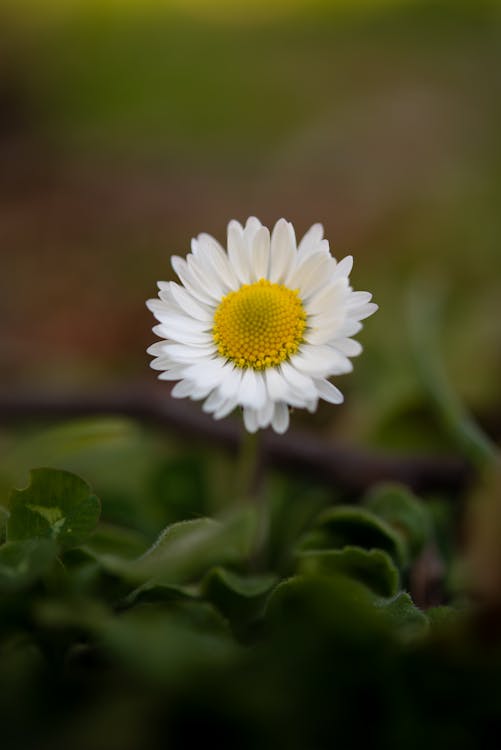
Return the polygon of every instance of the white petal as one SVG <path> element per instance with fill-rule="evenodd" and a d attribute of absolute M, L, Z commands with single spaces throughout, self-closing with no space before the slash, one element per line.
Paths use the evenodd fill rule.
<path fill-rule="evenodd" d="M 156 342 L 148 347 L 146 351 L 149 354 L 153 356 L 160 356 L 165 354 L 165 349 L 166 341 L 159 341 L 161 342 Z"/>
<path fill-rule="evenodd" d="M 237 404 L 236 399 L 229 399 L 222 403 L 217 411 L 213 413 L 213 419 L 217 420 L 221 419 L 227 416 L 236 408 Z"/>
<path fill-rule="evenodd" d="M 353 357 L 357 356 L 362 352 L 362 348 L 361 344 L 357 341 L 349 338 L 341 338 L 336 340 L 334 344 L 335 348 L 343 354 L 349 357 Z"/>
<path fill-rule="evenodd" d="M 298 353 L 292 356 L 290 361 L 291 365 L 303 373 L 318 377 L 323 377 L 329 374 L 341 374 L 338 368 L 344 364 L 345 358 L 338 352 L 327 346 L 321 346 L 303 345 Z"/>
<path fill-rule="evenodd" d="M 165 356 L 162 356 L 155 359 L 150 362 L 150 367 L 155 370 L 162 371 L 169 370 L 174 364 L 170 358 Z M 175 365 L 178 367 L 180 365 Z"/>
<path fill-rule="evenodd" d="M 266 390 L 263 377 L 260 372 L 256 372 L 251 368 L 247 368 L 244 372 L 241 382 L 239 394 L 239 401 L 242 405 L 257 409 L 261 408 L 264 404 L 266 399 Z"/>
<path fill-rule="evenodd" d="M 183 341 L 182 336 L 187 335 L 186 343 L 188 343 L 188 337 L 198 338 L 201 339 L 199 343 L 213 343 L 212 333 L 211 332 L 212 324 L 207 324 L 182 315 L 169 313 L 165 315 L 158 315 L 156 319 L 161 319 L 161 323 L 152 329 L 157 336 L 167 339 L 174 339 Z"/>
<path fill-rule="evenodd" d="M 337 359 L 336 363 L 329 371 L 329 375 L 336 375 L 345 374 L 349 373 L 353 371 L 353 365 L 350 359 L 348 359 L 345 355 L 338 351 L 334 348 L 331 349 L 337 355 Z"/>
<path fill-rule="evenodd" d="M 172 388 L 171 393 L 172 398 L 184 398 L 191 395 L 193 391 L 193 383 L 188 380 L 181 380 Z"/>
<path fill-rule="evenodd" d="M 194 361 L 186 367 L 185 376 L 190 379 L 199 386 L 209 386 L 212 388 L 219 386 L 223 377 L 225 363 L 219 359 L 211 359 L 213 360 Z"/>
<path fill-rule="evenodd" d="M 174 282 L 171 282 L 170 289 L 175 300 L 183 311 L 192 317 L 204 322 L 212 320 L 212 311 L 205 305 L 196 301 L 193 297 L 185 288 Z"/>
<path fill-rule="evenodd" d="M 228 226 L 228 237 L 227 239 L 229 260 L 238 278 L 242 284 L 250 283 L 250 270 L 247 246 L 244 237 L 241 225 L 235 221 L 231 221 Z"/>
<path fill-rule="evenodd" d="M 353 256 L 349 255 L 342 259 L 336 266 L 331 280 L 344 277 L 348 277 L 350 275 L 353 265 Z"/>
<path fill-rule="evenodd" d="M 317 223 L 312 225 L 308 231 L 305 234 L 301 240 L 298 247 L 298 252 L 301 257 L 307 257 L 310 253 L 316 252 L 318 244 L 320 243 L 323 237 L 324 231 L 323 224 Z"/>
<path fill-rule="evenodd" d="M 271 246 L 270 269 L 269 278 L 271 282 L 278 283 L 282 283 L 285 279 L 296 260 L 296 252 L 295 239 L 292 225 L 284 219 L 280 219 L 275 225 L 271 238 Z"/>
<path fill-rule="evenodd" d="M 340 279 L 332 283 L 328 283 L 313 295 L 305 304 L 305 309 L 309 315 L 322 314 L 326 314 L 331 312 L 343 302 L 348 290 L 345 279 Z"/>
<path fill-rule="evenodd" d="M 362 330 L 363 326 L 359 321 L 354 319 L 350 317 L 346 319 L 339 332 L 339 337 L 349 337 L 354 335 L 358 333 Z"/>
<path fill-rule="evenodd" d="M 227 363 L 223 369 L 221 382 L 219 388 L 222 395 L 225 399 L 236 398 L 239 392 L 242 378 L 244 370 L 238 368 L 234 368 L 231 364 Z"/>
<path fill-rule="evenodd" d="M 185 366 L 183 365 L 176 365 L 163 372 L 158 375 L 158 379 L 165 381 L 170 381 L 179 380 L 184 378 Z"/>
<path fill-rule="evenodd" d="M 281 366 L 281 370 L 285 379 L 292 387 L 296 391 L 305 399 L 311 398 L 315 398 L 316 392 L 312 379 L 292 366 L 289 362 L 283 362 Z"/>
<path fill-rule="evenodd" d="M 157 284 L 159 290 L 164 293 L 158 295 L 167 302 L 174 302 L 170 291 L 170 287 L 171 281 L 158 281 Z"/>
<path fill-rule="evenodd" d="M 217 411 L 226 400 L 216 388 L 210 394 L 202 406 L 202 411 L 209 413 Z"/>
<path fill-rule="evenodd" d="M 227 254 L 216 240 L 211 236 L 207 234 L 201 234 L 198 238 L 200 246 L 205 250 L 206 255 L 219 278 L 226 288 L 226 291 L 231 290 L 235 290 L 239 285 L 236 274 L 229 262 Z"/>
<path fill-rule="evenodd" d="M 272 426 L 275 431 L 280 434 L 285 433 L 288 428 L 289 424 L 289 412 L 288 408 L 286 404 L 282 402 L 275 403 L 275 409 L 274 414 L 272 420 Z"/>
<path fill-rule="evenodd" d="M 212 304 L 212 298 L 199 282 L 189 268 L 186 260 L 177 256 L 171 256 L 171 264 L 175 272 L 178 276 L 187 290 L 201 302 L 207 304 Z"/>
<path fill-rule="evenodd" d="M 244 424 L 247 431 L 251 433 L 255 433 L 257 431 L 258 427 L 257 413 L 256 409 L 245 407 L 243 411 Z"/>
<path fill-rule="evenodd" d="M 335 404 L 341 404 L 344 400 L 343 395 L 339 389 L 327 380 L 323 379 L 316 379 L 315 382 L 319 396 L 323 399 L 330 403 Z"/>
<path fill-rule="evenodd" d="M 191 332 L 180 328 L 176 329 L 162 325 L 155 328 L 158 330 L 167 331 L 166 335 L 162 334 L 163 337 L 179 343 L 196 346 L 212 346 L 214 342 L 211 334 L 207 333 L 201 333 Z"/>
<path fill-rule="evenodd" d="M 270 237 L 269 230 L 265 227 L 260 227 L 253 237 L 251 248 L 251 268 L 252 266 L 251 277 L 252 281 L 257 281 L 262 278 L 268 279 L 270 248 Z"/>
<path fill-rule="evenodd" d="M 378 304 L 372 303 L 368 303 L 357 308 L 355 308 L 349 312 L 350 316 L 358 320 L 362 320 L 368 317 L 376 312 L 379 308 Z"/>
<path fill-rule="evenodd" d="M 180 344 L 174 344 L 166 343 L 164 347 L 164 353 L 178 363 L 188 363 L 195 362 L 199 360 L 203 360 L 207 362 L 214 361 L 210 359 L 217 351 L 215 347 L 191 346 Z"/>
<path fill-rule="evenodd" d="M 287 383 L 278 368 L 268 368 L 264 372 L 266 383 L 267 391 L 270 399 L 274 401 L 285 401 L 289 389 Z"/>
<path fill-rule="evenodd" d="M 352 292 L 349 296 L 347 300 L 347 307 L 356 307 L 367 304 L 371 300 L 373 295 L 368 292 L 360 291 L 362 292 Z"/>
<path fill-rule="evenodd" d="M 316 345 L 326 344 L 331 341 L 339 335 L 339 331 L 344 321 L 344 317 L 329 320 L 329 322 L 319 326 L 313 326 L 305 331 L 304 338 L 309 344 Z"/>
<path fill-rule="evenodd" d="M 273 417 L 275 404 L 272 400 L 268 399 L 265 404 L 258 412 L 257 415 L 258 426 L 263 429 L 269 426 Z"/>
<path fill-rule="evenodd" d="M 318 399 L 319 398 L 308 401 L 306 404 L 306 408 L 310 413 L 314 413 L 316 411 L 318 404 Z"/>
<path fill-rule="evenodd" d="M 265 371 L 266 387 L 269 398 L 274 401 L 282 401 L 298 408 L 304 408 L 306 400 L 304 393 L 287 381 L 282 372 L 283 364 L 279 367 L 275 368 L 271 368 Z"/>
<path fill-rule="evenodd" d="M 170 288 L 162 287 L 159 292 L 158 296 L 164 309 L 169 311 L 178 313 L 182 312 L 174 299 L 170 290 Z M 168 282 L 169 285 L 173 282 Z"/>
<path fill-rule="evenodd" d="M 212 385 L 195 385 L 189 397 L 193 400 L 198 400 L 205 399 L 212 390 Z"/>
<path fill-rule="evenodd" d="M 295 289 L 299 289 L 301 299 L 305 300 L 329 280 L 331 273 L 331 269 L 334 264 L 333 259 L 322 253 L 314 253 L 308 256 L 296 267 L 292 266 L 285 283 L 290 288 Z"/>
<path fill-rule="evenodd" d="M 188 268 L 198 284 L 212 300 L 212 305 L 219 304 L 220 300 L 225 294 L 225 290 L 220 279 L 210 266 L 205 265 L 200 258 L 188 254 L 187 259 Z"/>
<path fill-rule="evenodd" d="M 247 221 L 244 230 L 244 237 L 247 243 L 249 249 L 252 245 L 253 241 L 256 234 L 262 226 L 261 222 L 256 217 L 252 216 L 247 219 Z"/>
<path fill-rule="evenodd" d="M 167 342 L 174 341 L 191 346 L 213 347 L 215 345 L 211 334 L 203 332 L 190 331 L 189 329 L 177 328 L 169 325 L 161 324 L 156 326 L 152 329 L 155 334 L 156 335 L 169 341 Z"/>

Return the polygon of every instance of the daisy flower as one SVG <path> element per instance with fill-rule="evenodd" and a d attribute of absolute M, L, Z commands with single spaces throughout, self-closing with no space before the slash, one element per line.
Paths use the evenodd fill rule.
<path fill-rule="evenodd" d="M 185 259 L 174 255 L 170 262 L 181 282 L 159 282 L 159 298 L 147 301 L 147 305 L 159 322 L 152 331 L 162 339 L 147 350 L 155 358 L 151 364 L 162 380 L 178 381 L 170 394 L 177 398 L 205 399 L 202 409 L 217 419 L 225 417 L 238 406 L 242 407 L 245 427 L 250 433 L 269 426 L 279 433 L 285 432 L 289 424 L 289 407 L 305 408 L 314 413 L 320 398 L 337 405 L 343 401 L 343 394 L 328 378 L 352 371 L 351 358 L 361 353 L 361 345 L 351 338 L 362 329 L 361 321 L 377 310 L 369 292 L 354 292 L 349 283 L 353 260 L 349 255 L 339 262 L 331 255 L 321 224 L 314 224 L 297 245 L 293 225 L 281 218 L 271 232 L 254 217 L 250 217 L 243 228 L 236 220 L 228 224 L 227 251 L 209 234 L 201 234 L 191 242 L 191 252 Z"/>

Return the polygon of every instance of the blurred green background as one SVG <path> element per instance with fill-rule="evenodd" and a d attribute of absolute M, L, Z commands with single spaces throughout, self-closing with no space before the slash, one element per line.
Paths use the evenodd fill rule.
<path fill-rule="evenodd" d="M 380 748 L 489 748 L 499 719 L 501 652 L 501 485 L 493 442 L 501 440 L 500 253 L 501 219 L 501 15 L 499 2 L 392 0 L 172 0 L 0 0 L 0 680 L 3 748 L 129 750 L 214 744 L 222 748 L 368 746 Z M 371 291 L 381 308 L 360 334 L 365 354 L 338 384 L 347 395 L 343 407 L 321 406 L 315 415 L 295 412 L 290 433 L 276 442 L 290 463 L 272 462 L 260 492 L 263 503 L 245 504 L 233 454 L 219 449 L 235 440 L 208 441 L 198 405 L 182 401 L 168 431 L 143 423 L 137 404 L 168 404 L 168 384 L 157 382 L 145 351 L 154 338 L 144 300 L 155 295 L 157 279 L 173 278 L 168 256 L 189 252 L 189 238 L 205 230 L 224 242 L 227 221 L 255 215 L 268 225 L 285 215 L 300 234 L 320 220 L 337 257 L 354 254 L 353 286 Z M 88 398 L 101 407 L 86 417 L 70 406 Z M 67 405 L 34 419 L 36 401 Z M 397 485 L 377 486 L 381 479 L 399 479 L 418 493 Z M 75 471 L 90 487 L 56 469 Z M 316 453 L 330 466 L 322 476 Z"/>
<path fill-rule="evenodd" d="M 443 442 L 427 410 L 413 355 L 407 318 L 408 288 L 425 289 L 430 280 L 446 301 L 432 325 L 453 386 L 494 438 L 499 435 L 501 418 L 499 325 L 501 198 L 501 16 L 498 2 L 345 1 L 243 2 L 188 0 L 183 2 L 4 0 L 0 12 L 0 240 L 2 254 L 0 340 L 4 388 L 74 394 L 119 388 L 131 383 L 150 389 L 156 385 L 144 350 L 154 339 L 144 301 L 155 294 L 155 280 L 172 277 L 168 255 L 187 253 L 191 236 L 206 230 L 223 242 L 227 220 L 256 214 L 265 224 L 287 216 L 301 235 L 313 222 L 322 221 L 337 256 L 355 255 L 354 287 L 372 291 L 381 309 L 360 336 L 366 350 L 353 375 L 339 379 L 348 401 L 342 408 L 325 407 L 315 418 L 323 433 L 394 449 L 434 449 Z M 315 420 L 299 414 L 295 420 L 311 426 Z"/>

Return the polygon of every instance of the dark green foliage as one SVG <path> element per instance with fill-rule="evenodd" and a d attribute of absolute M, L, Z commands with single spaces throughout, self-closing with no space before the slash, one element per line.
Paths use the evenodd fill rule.
<path fill-rule="evenodd" d="M 367 550 L 376 549 L 381 549 L 387 552 L 399 566 L 407 562 L 407 550 L 403 538 L 388 523 L 370 511 L 363 508 L 358 508 L 350 506 L 340 506 L 328 509 L 319 515 L 316 520 L 313 528 L 303 539 L 300 546 L 301 550 L 314 549 L 327 549 L 331 548 L 340 549 L 347 545 L 355 545 Z"/>
<path fill-rule="evenodd" d="M 4 747 L 92 748 L 103 731 L 112 750 L 193 746 L 200 741 L 223 748 L 290 748 L 299 750 L 367 745 L 382 750 L 447 747 L 450 737 L 459 750 L 485 746 L 487 724 L 497 721 L 501 648 L 497 638 L 486 641 L 468 611 L 443 606 L 424 613 L 401 587 L 404 573 L 418 552 L 434 538 L 433 522 L 421 500 L 399 487 L 378 487 L 366 500 L 367 507 L 331 506 L 329 493 L 312 493 L 312 508 L 301 508 L 296 489 L 285 481 L 271 503 L 271 522 L 258 521 L 259 508 L 243 504 L 212 518 L 188 519 L 169 524 L 151 546 L 142 528 L 127 528 L 110 519 L 95 526 L 100 504 L 83 480 L 65 471 L 44 469 L 33 472 L 30 487 L 13 493 L 7 520 L 8 541 L 0 546 L 0 684 Z M 288 495 L 296 515 L 282 536 L 276 526 L 285 514 Z M 182 502 L 191 505 L 189 491 Z"/>
<path fill-rule="evenodd" d="M 387 484 L 377 486 L 369 493 L 365 501 L 366 507 L 388 523 L 405 538 L 410 553 L 413 558 L 420 552 L 431 533 L 431 521 L 430 514 L 425 505 L 404 486 Z"/>
<path fill-rule="evenodd" d="M 367 585 L 374 593 L 384 596 L 391 596 L 395 594 L 398 588 L 399 580 L 399 573 L 388 554 L 382 550 L 374 549 L 368 551 L 359 547 L 351 547 L 347 546 L 340 550 L 314 550 L 302 552 L 298 557 L 298 567 L 300 572 L 312 575 L 345 574 Z"/>
<path fill-rule="evenodd" d="M 96 526 L 100 513 L 100 504 L 98 498 L 92 494 L 88 485 L 80 478 L 68 472 L 45 468 L 32 470 L 30 485 L 25 490 L 14 490 L 10 498 L 9 509 L 10 514 L 7 523 L 7 539 L 11 541 L 42 538 L 53 539 L 65 547 L 74 547 L 84 542 Z"/>
<path fill-rule="evenodd" d="M 7 542 L 0 547 L 0 592 L 23 590 L 49 570 L 55 561 L 57 553 L 57 545 L 50 539 L 29 539 L 22 541 Z"/>
<path fill-rule="evenodd" d="M 232 625 L 237 635 L 244 635 L 248 630 L 262 615 L 269 594 L 278 581 L 277 577 L 272 574 L 258 576 L 254 575 L 242 576 L 223 568 L 213 568 L 204 578 L 202 590 L 207 599 L 213 603 Z"/>

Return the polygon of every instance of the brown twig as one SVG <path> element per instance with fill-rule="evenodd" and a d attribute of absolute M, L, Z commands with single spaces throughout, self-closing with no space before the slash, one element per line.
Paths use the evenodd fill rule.
<path fill-rule="evenodd" d="M 263 449 L 267 462 L 279 468 L 310 474 L 351 492 L 359 492 L 380 481 L 400 482 L 419 492 L 442 490 L 454 492 L 464 489 L 470 477 L 470 469 L 464 460 L 455 456 L 391 455 L 354 448 L 327 441 L 308 433 L 292 429 L 283 437 L 268 431 L 263 435 Z M 203 413 L 198 405 L 172 399 L 165 391 L 140 387 L 112 393 L 76 394 L 33 394 L 22 392 L 0 392 L 0 422 L 10 423 L 28 419 L 56 419 L 87 415 L 118 414 L 157 424 L 186 437 L 215 442 L 229 450 L 236 451 L 241 438 L 241 421 L 229 418 L 218 423 Z"/>

